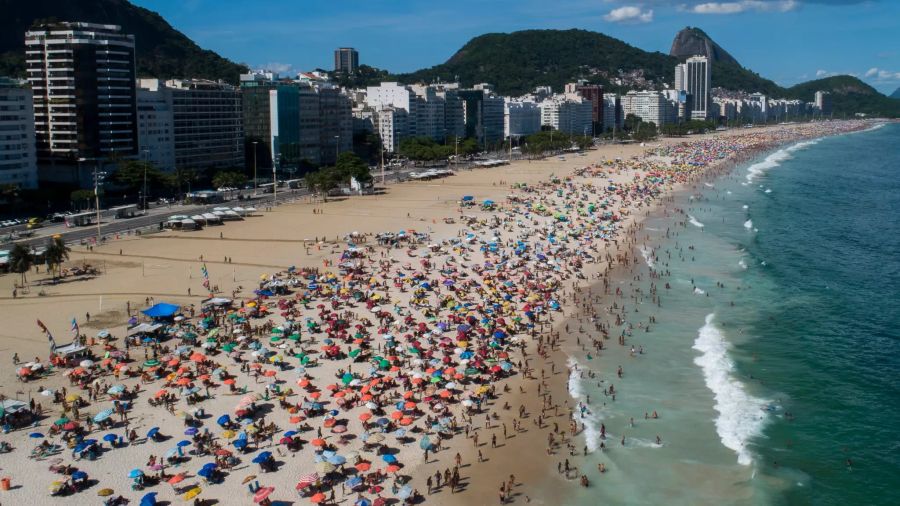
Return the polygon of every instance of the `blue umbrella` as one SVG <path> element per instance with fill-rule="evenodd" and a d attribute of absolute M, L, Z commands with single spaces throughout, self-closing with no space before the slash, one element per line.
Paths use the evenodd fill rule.
<path fill-rule="evenodd" d="M 112 416 L 116 412 L 112 409 L 107 409 L 100 412 L 92 418 L 96 422 L 101 422 L 107 419 Z"/>
<path fill-rule="evenodd" d="M 345 481 L 345 485 L 352 489 L 362 484 L 363 484 L 363 479 L 358 476 L 353 476 Z"/>
<path fill-rule="evenodd" d="M 201 468 L 204 469 L 217 469 L 217 467 L 218 467 L 216 463 L 211 462 L 206 464 Z"/>
<path fill-rule="evenodd" d="M 137 478 L 144 475 L 143 471 L 139 469 L 133 469 L 128 473 L 128 477 L 131 478 Z"/>
<path fill-rule="evenodd" d="M 226 414 L 219 417 L 216 422 L 218 424 L 221 426 L 228 424 L 231 420 L 229 416 L 229 415 Z"/>
<path fill-rule="evenodd" d="M 430 449 L 433 446 L 428 436 L 424 435 L 420 441 L 419 445 L 421 449 L 426 450 Z"/>
<path fill-rule="evenodd" d="M 355 506 L 371 506 L 372 503 L 366 498 L 359 498 L 354 505 Z"/>
<path fill-rule="evenodd" d="M 382 459 L 384 462 L 389 464 L 398 462 L 395 456 L 391 454 L 384 454 L 383 456 L 382 454 Z"/>
<path fill-rule="evenodd" d="M 327 462 L 337 466 L 342 465 L 346 463 L 346 458 L 342 456 L 338 455 L 335 455 L 328 458 L 327 457 Z"/>
<path fill-rule="evenodd" d="M 383 418 L 379 418 L 376 422 L 378 425 L 385 426 L 389 424 L 390 422 L 391 421 L 387 418 L 381 417 Z"/>
<path fill-rule="evenodd" d="M 296 431 L 290 430 L 292 431 L 286 431 L 283 435 L 283 437 L 291 437 L 299 433 Z"/>
<path fill-rule="evenodd" d="M 410 497 L 413 491 L 411 486 L 409 485 L 405 485 L 398 491 L 397 496 L 399 499 L 404 500 Z"/>
<path fill-rule="evenodd" d="M 200 431 L 195 427 L 191 427 L 187 429 L 186 429 L 184 433 L 185 435 L 192 436 L 198 433 Z"/>
<path fill-rule="evenodd" d="M 37 432 L 32 432 L 34 433 L 30 433 L 29 436 L 31 438 L 43 438 L 45 437 L 44 434 Z"/>
<path fill-rule="evenodd" d="M 239 439 L 235 440 L 233 444 L 234 444 L 235 448 L 240 449 L 241 449 L 247 446 L 247 440 L 245 439 Z"/>
<path fill-rule="evenodd" d="M 88 475 L 87 474 L 86 472 L 82 471 L 75 471 L 71 476 L 72 480 L 77 480 L 86 479 Z"/>
<path fill-rule="evenodd" d="M 177 443 L 176 444 L 177 447 L 184 447 L 188 446 L 192 444 L 190 441 L 186 440 L 182 440 Z"/>
<path fill-rule="evenodd" d="M 146 494 L 141 498 L 139 506 L 156 506 L 157 502 L 156 500 L 157 492 L 151 492 Z"/>
<path fill-rule="evenodd" d="M 173 457 L 179 453 L 179 449 L 178 447 L 174 447 L 167 451 L 164 456 L 165 458 L 169 458 Z"/>
<path fill-rule="evenodd" d="M 80 443 L 73 448 L 74 453 L 80 453 L 91 446 L 90 444 Z"/>
<path fill-rule="evenodd" d="M 153 427 L 148 431 L 147 436 L 148 438 L 152 438 L 153 437 L 159 433 L 159 428 L 157 427 Z"/>
<path fill-rule="evenodd" d="M 212 475 L 213 471 L 213 469 L 207 468 L 201 468 L 197 473 L 197 475 L 203 477 L 203 478 L 207 478 Z"/>
<path fill-rule="evenodd" d="M 111 443 L 116 441 L 119 438 L 114 434 L 109 434 L 103 435 L 103 440 Z"/>
<path fill-rule="evenodd" d="M 272 454 L 272 453 L 268 451 L 264 451 L 257 455 L 252 461 L 254 463 L 259 464 L 264 462 L 271 458 Z"/>

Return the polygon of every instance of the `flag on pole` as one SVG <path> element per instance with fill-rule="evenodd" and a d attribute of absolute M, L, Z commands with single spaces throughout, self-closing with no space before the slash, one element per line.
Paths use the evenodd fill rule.
<path fill-rule="evenodd" d="M 201 272 L 204 278 L 202 284 L 209 292 L 210 289 L 210 284 L 208 271 L 206 266 L 205 263 L 201 266 Z"/>
<path fill-rule="evenodd" d="M 41 330 L 43 332 L 47 335 L 50 345 L 50 349 L 51 353 L 55 353 L 57 346 L 53 337 L 49 330 L 46 326 L 39 318 L 36 322 L 38 326 Z"/>
<path fill-rule="evenodd" d="M 79 327 L 78 325 L 75 317 L 73 317 L 71 321 L 71 329 L 73 333 L 77 336 L 79 333 Z"/>

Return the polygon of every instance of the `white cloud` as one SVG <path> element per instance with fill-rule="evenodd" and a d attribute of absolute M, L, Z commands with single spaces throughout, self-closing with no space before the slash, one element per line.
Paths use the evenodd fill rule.
<path fill-rule="evenodd" d="M 612 10 L 603 17 L 605 21 L 617 23 L 647 23 L 653 21 L 653 10 L 651 9 L 644 11 L 639 7 L 635 6 L 624 6 Z"/>
<path fill-rule="evenodd" d="M 702 3 L 691 6 L 681 5 L 679 9 L 698 14 L 735 14 L 749 11 L 766 12 L 787 12 L 793 10 L 800 5 L 796 0 L 776 0 L 772 1 L 760 0 L 737 0 L 739 1 L 717 2 L 710 2 Z"/>
<path fill-rule="evenodd" d="M 260 66 L 260 68 L 266 70 L 274 72 L 280 74 L 285 75 L 294 74 L 294 68 L 292 64 L 288 63 L 270 62 Z"/>
<path fill-rule="evenodd" d="M 887 81 L 889 82 L 900 81 L 900 72 L 894 71 L 890 71 L 873 67 L 868 70 L 865 74 L 865 78 L 875 78 L 876 81 Z"/>
<path fill-rule="evenodd" d="M 836 73 L 825 71 L 827 70 L 821 70 L 821 69 L 816 71 L 816 77 L 828 77 L 826 76 L 836 75 Z"/>

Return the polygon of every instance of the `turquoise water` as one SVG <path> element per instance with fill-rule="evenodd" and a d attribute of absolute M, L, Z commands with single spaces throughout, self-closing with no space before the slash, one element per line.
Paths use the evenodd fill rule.
<path fill-rule="evenodd" d="M 590 455 L 571 459 L 592 482 L 588 489 L 553 473 L 547 478 L 569 493 L 567 504 L 898 504 L 900 499 L 896 486 L 900 463 L 900 259 L 900 125 L 892 124 L 875 130 L 790 145 L 737 168 L 728 175 L 702 184 L 669 204 L 670 214 L 645 221 L 643 261 L 620 279 L 623 296 L 615 300 L 628 325 L 612 327 L 602 353 L 571 346 L 569 354 L 582 371 L 570 377 L 570 393 L 589 407 L 583 418 Z M 601 422 L 606 428 L 605 450 L 599 449 Z M 617 345 L 617 337 L 626 331 L 626 346 Z M 651 280 L 649 262 L 661 277 Z M 604 391 L 614 384 L 616 400 Z M 658 305 L 650 289 L 653 283 L 659 296 Z M 607 466 L 605 475 L 597 471 L 599 462 Z M 660 419 L 644 417 L 656 410 Z M 644 353 L 629 354 L 632 345 Z M 645 329 L 651 315 L 657 320 Z"/>

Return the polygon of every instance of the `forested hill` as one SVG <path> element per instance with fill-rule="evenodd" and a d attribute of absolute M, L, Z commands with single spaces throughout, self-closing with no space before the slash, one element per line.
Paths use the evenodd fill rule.
<path fill-rule="evenodd" d="M 38 21 L 75 21 L 121 25 L 125 32 L 135 36 L 137 67 L 138 75 L 142 77 L 223 79 L 236 84 L 240 74 L 246 67 L 230 61 L 209 50 L 202 49 L 188 37 L 175 29 L 157 13 L 134 5 L 125 0 L 0 0 L 0 75 L 24 77 L 25 72 L 24 43 L 25 32 Z"/>

